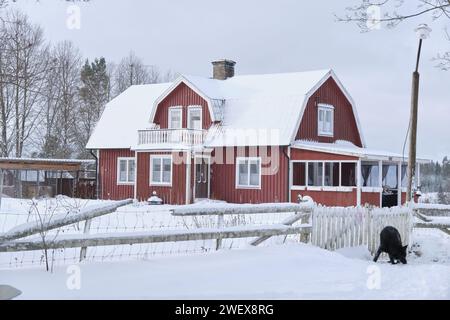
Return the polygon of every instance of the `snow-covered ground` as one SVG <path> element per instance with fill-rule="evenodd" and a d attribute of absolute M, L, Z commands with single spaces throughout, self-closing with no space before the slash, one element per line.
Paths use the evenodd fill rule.
<path fill-rule="evenodd" d="M 450 299 L 450 236 L 436 229 L 414 229 L 413 242 L 407 265 L 389 265 L 385 256 L 376 265 L 365 247 L 347 248 L 332 252 L 309 245 L 298 243 L 298 238 L 277 237 L 256 248 L 248 245 L 249 239 L 224 239 L 224 248 L 216 253 L 214 240 L 168 244 L 150 244 L 88 248 L 88 256 L 84 262 L 78 263 L 79 249 L 68 249 L 54 252 L 58 257 L 53 267 L 53 273 L 44 272 L 41 251 L 32 252 L 0 254 L 0 284 L 13 285 L 22 291 L 21 299 L 175 299 L 423 299 Z M 185 217 L 174 217 L 168 212 L 173 206 L 151 206 L 140 204 L 134 204 L 120 208 L 117 212 L 92 220 L 91 233 L 120 232 L 135 232 L 152 229 L 187 229 L 216 226 L 217 219 L 211 216 L 202 220 Z M 0 233 L 36 218 L 36 214 L 30 213 L 31 200 L 4 199 L 0 213 Z M 83 208 L 100 202 L 63 198 L 38 202 L 37 207 L 43 213 L 54 210 L 56 214 L 63 212 L 69 208 Z M 225 225 L 262 224 L 278 223 L 285 218 L 285 214 L 267 214 L 248 217 L 228 217 Z M 64 227 L 63 233 L 77 234 L 82 232 L 83 225 Z M 208 201 L 191 206 L 209 206 Z M 80 283 L 79 290 L 70 286 L 75 284 Z"/>
<path fill-rule="evenodd" d="M 292 244 L 221 251 L 204 255 L 153 258 L 145 261 L 124 262 L 84 263 L 79 265 L 80 289 L 69 290 L 67 283 L 74 285 L 73 278 L 79 270 L 57 267 L 52 274 L 40 269 L 26 269 L 4 270 L 0 272 L 0 282 L 15 286 L 23 292 L 21 299 L 220 299 L 450 299 L 450 237 L 439 231 L 430 229 L 414 230 L 415 244 L 407 265 L 390 265 L 384 256 L 374 265 L 370 255 L 364 247 L 347 248 L 332 252 L 303 244 Z"/>

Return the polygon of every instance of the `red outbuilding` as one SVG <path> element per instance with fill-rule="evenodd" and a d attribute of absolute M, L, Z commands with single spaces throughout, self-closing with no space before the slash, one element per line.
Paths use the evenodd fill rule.
<path fill-rule="evenodd" d="M 332 70 L 323 70 L 292 73 L 234 76 L 235 62 L 230 60 L 213 61 L 213 78 L 182 75 L 172 83 L 141 85 L 132 86 L 108 103 L 87 145 L 88 149 L 97 150 L 98 166 L 99 198 L 106 199 L 134 198 L 146 201 L 154 192 L 167 204 L 187 204 L 199 199 L 215 199 L 235 203 L 252 203 L 297 201 L 299 195 L 312 197 L 316 202 L 331 206 L 349 206 L 362 205 L 391 206 L 404 203 L 406 196 L 406 158 L 399 154 L 368 149 L 365 143 L 355 104 L 351 97 Z M 420 186 L 419 173 L 415 182 Z"/>

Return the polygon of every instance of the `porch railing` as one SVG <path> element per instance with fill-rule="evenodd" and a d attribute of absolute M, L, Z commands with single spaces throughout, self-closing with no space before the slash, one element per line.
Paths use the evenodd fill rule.
<path fill-rule="evenodd" d="M 206 134 L 206 130 L 186 129 L 148 129 L 144 130 L 138 130 L 138 145 L 161 144 L 168 144 L 172 143 L 176 144 L 195 145 L 203 144 L 204 138 Z"/>

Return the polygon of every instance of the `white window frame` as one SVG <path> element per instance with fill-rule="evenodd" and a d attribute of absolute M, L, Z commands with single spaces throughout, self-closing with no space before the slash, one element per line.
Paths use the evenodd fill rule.
<path fill-rule="evenodd" d="M 294 163 L 305 163 L 305 185 L 301 186 L 293 185 L 291 183 L 291 190 L 303 191 L 307 190 L 312 191 L 319 191 L 342 192 L 351 192 L 355 189 L 357 189 L 358 181 L 356 179 L 356 186 L 342 186 L 342 163 L 353 163 L 357 164 L 359 162 L 356 160 L 335 160 L 332 159 L 328 160 L 291 160 L 291 165 Z M 330 163 L 330 162 L 339 164 L 339 186 L 325 186 L 325 163 Z M 322 168 L 322 186 L 314 186 L 308 185 L 309 176 L 309 172 L 308 167 L 309 163 L 323 163 Z M 293 171 L 291 169 L 290 176 L 291 181 L 293 181 Z"/>
<path fill-rule="evenodd" d="M 200 120 L 201 128 L 197 130 L 202 130 L 203 128 L 203 114 L 202 116 L 203 111 L 202 106 L 196 105 L 191 105 L 193 106 L 188 106 L 187 113 L 187 128 L 190 129 L 196 129 L 190 127 L 191 117 L 191 111 L 195 110 L 199 110 L 200 112 Z"/>
<path fill-rule="evenodd" d="M 235 184 L 235 188 L 238 189 L 261 189 L 262 177 L 262 158 L 260 157 L 236 157 L 236 161 Z M 250 185 L 250 162 L 252 161 L 259 161 L 259 184 L 257 185 Z M 248 161 L 248 185 L 241 185 L 239 182 L 239 163 L 243 161 Z"/>
<path fill-rule="evenodd" d="M 172 155 L 151 155 L 150 158 L 150 174 L 149 185 L 152 186 L 172 186 L 173 174 L 173 160 Z M 162 182 L 162 178 L 164 170 L 163 169 L 163 159 L 170 159 L 171 166 L 170 173 L 170 182 Z M 153 179 L 153 162 L 157 159 L 161 161 L 161 169 L 160 178 L 161 182 L 154 182 Z"/>
<path fill-rule="evenodd" d="M 168 108 L 168 128 L 171 129 L 181 129 L 183 126 L 183 110 L 182 106 L 173 106 Z M 180 127 L 176 128 L 172 127 L 172 112 L 174 112 L 175 111 L 179 111 L 180 113 Z"/>
<path fill-rule="evenodd" d="M 118 157 L 117 160 L 117 185 L 134 185 L 135 183 L 136 178 L 137 174 L 136 160 L 135 157 Z M 120 162 L 122 161 L 126 161 L 126 181 L 121 181 L 120 178 Z M 134 161 L 135 163 L 135 176 L 133 179 L 133 181 L 129 181 L 129 163 L 130 161 Z"/>
<path fill-rule="evenodd" d="M 318 105 L 317 112 L 317 117 L 318 135 L 320 136 L 333 137 L 334 135 L 334 106 L 327 104 L 323 104 L 319 103 Z M 321 111 L 325 112 L 324 113 L 324 117 L 323 121 L 325 122 L 327 112 L 331 112 L 331 130 L 330 132 L 324 131 L 322 130 L 323 126 L 321 125 L 320 116 L 319 116 Z"/>

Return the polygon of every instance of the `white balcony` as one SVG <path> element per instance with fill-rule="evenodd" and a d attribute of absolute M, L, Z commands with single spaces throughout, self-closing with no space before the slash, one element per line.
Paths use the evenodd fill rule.
<path fill-rule="evenodd" d="M 148 129 L 144 130 L 138 130 L 138 145 L 156 145 L 173 144 L 190 146 L 199 145 L 203 144 L 204 138 L 206 134 L 207 130 L 185 129 Z"/>

